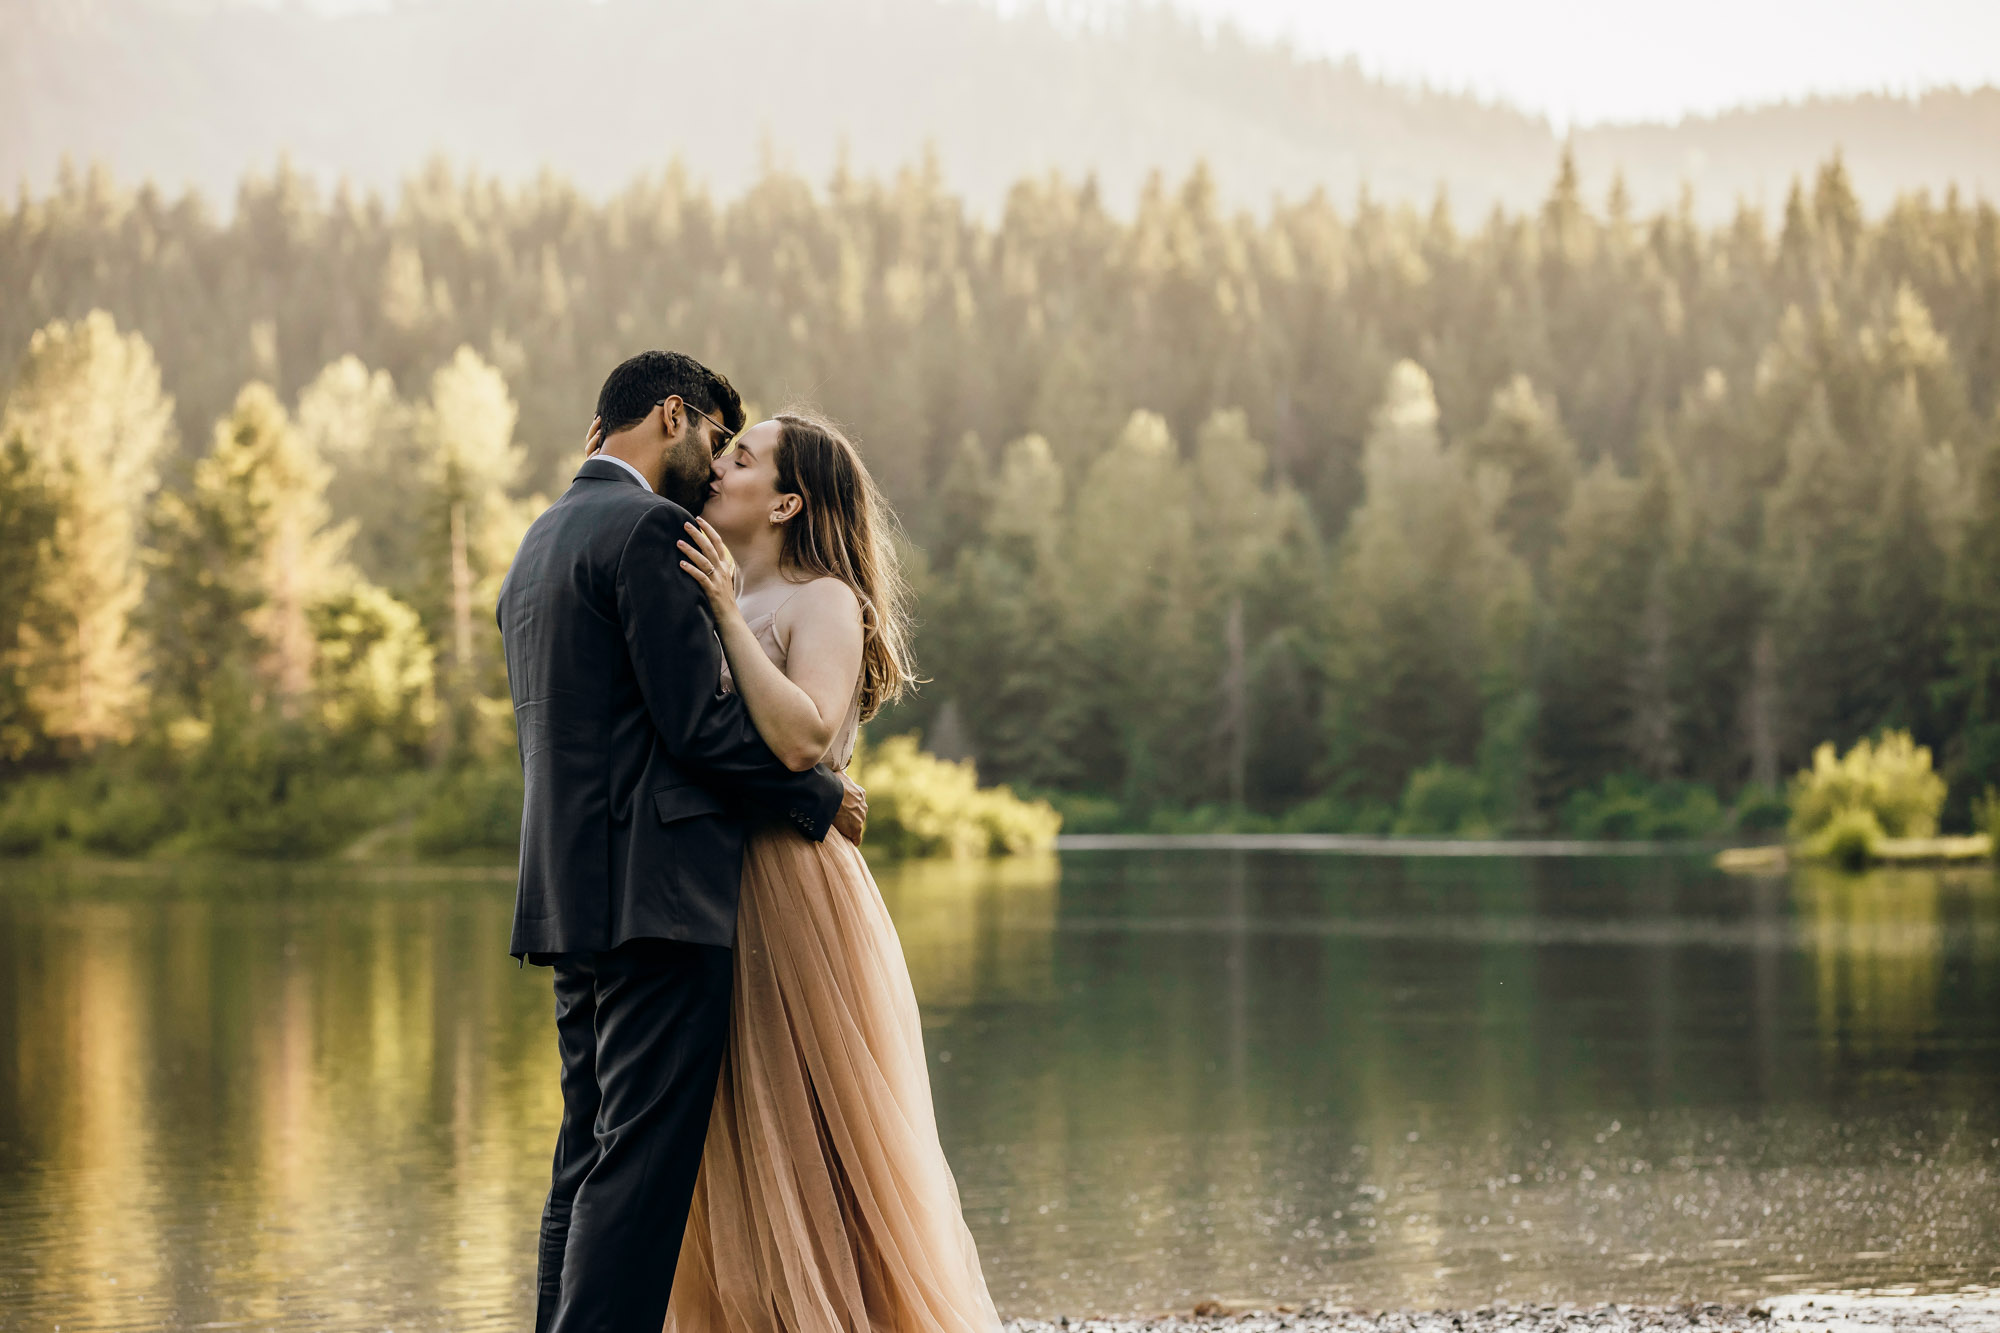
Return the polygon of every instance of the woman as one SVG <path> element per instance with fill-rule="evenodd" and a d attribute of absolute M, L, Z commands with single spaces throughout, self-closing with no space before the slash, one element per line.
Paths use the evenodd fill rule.
<path fill-rule="evenodd" d="M 861 853 L 836 832 L 818 844 L 776 824 L 752 831 L 745 849 L 730 1039 L 665 1327 L 673 1333 L 931 1333 L 992 1333 L 999 1325 L 937 1136 L 917 1005 L 895 928 Z M 910 685 L 905 587 L 889 540 L 887 509 L 853 445 L 827 421 L 788 412 L 751 428 L 715 463 L 707 507 L 682 544 L 683 568 L 701 584 L 714 610 L 733 685 L 770 748 L 794 769 L 849 764 L 858 726 Z"/>

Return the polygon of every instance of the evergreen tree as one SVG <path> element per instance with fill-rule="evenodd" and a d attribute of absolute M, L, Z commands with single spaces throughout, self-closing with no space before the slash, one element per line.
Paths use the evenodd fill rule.
<path fill-rule="evenodd" d="M 313 622 L 314 607 L 352 583 L 343 555 L 347 532 L 329 526 L 324 493 L 330 472 L 294 429 L 281 403 L 267 385 L 246 385 L 230 415 L 216 425 L 212 450 L 196 466 L 187 490 L 163 494 L 156 519 L 154 625 L 160 650 L 155 670 L 168 706 L 196 720 L 211 720 L 219 703 L 238 704 L 288 720 L 300 719 L 311 698 L 320 640 Z"/>
<path fill-rule="evenodd" d="M 1847 746 L 1869 731 L 1869 662 L 1853 648 L 1870 637 L 1865 596 L 1870 555 L 1865 507 L 1873 479 L 1863 457 L 1848 447 L 1836 427 L 1830 393 L 1816 389 L 1788 442 L 1786 477 L 1771 497 L 1767 533 L 1767 577 L 1777 591 L 1773 608 L 1783 692 L 1777 706 L 1786 758 L 1801 757 L 1819 736 Z"/>
<path fill-rule="evenodd" d="M 35 608 L 16 620 L 11 650 L 25 698 L 50 746 L 82 750 L 129 738 L 143 703 L 144 647 L 132 631 L 131 620 L 144 590 L 137 531 L 171 437 L 172 402 L 162 394 L 159 368 L 142 336 L 120 333 L 110 314 L 95 310 L 81 321 L 51 323 L 33 335 L 0 418 L 0 439 L 18 443 L 17 484 L 39 489 L 53 505 L 53 527 L 40 544 L 46 554 L 34 567 L 29 596 Z"/>
<path fill-rule="evenodd" d="M 1952 783 L 1954 811 L 1961 814 L 1970 800 L 1989 788 L 2000 788 L 2000 420 L 1996 422 L 1975 462 L 1973 511 L 1952 565 L 1945 625 L 1948 670 L 1937 688 L 1952 738 L 1945 748 L 1947 774 Z"/>
<path fill-rule="evenodd" d="M 1401 362 L 1393 369 L 1365 451 L 1366 498 L 1354 517 L 1342 552 L 1327 673 L 1328 762 L 1334 788 L 1354 797 L 1393 803 L 1414 770 L 1435 759 L 1468 766 L 1476 757 L 1488 702 L 1513 684 L 1526 594 L 1526 573 L 1498 534 L 1498 488 L 1483 487 L 1461 457 L 1443 449 L 1431 381 L 1415 363 Z"/>
<path fill-rule="evenodd" d="M 35 657 L 30 648 L 49 641 L 60 632 L 56 610 L 43 594 L 43 582 L 59 510 L 22 440 L 16 435 L 0 439 L 0 764 L 11 763 L 33 754 L 48 742 L 47 724 L 33 701 Z"/>
<path fill-rule="evenodd" d="M 1870 731 L 1887 727 L 1912 732 L 1920 743 L 1936 747 L 1944 741 L 1931 701 L 1932 684 L 1945 676 L 1946 535 L 1952 530 L 1933 509 L 1954 497 L 1933 491 L 1930 464 L 1942 460 L 1934 458 L 1914 377 L 1906 377 L 1903 384 L 1887 393 L 1878 435 L 1870 443 L 1878 476 L 1862 599 L 1871 639 L 1862 651 L 1873 676 L 1866 705 Z"/>
<path fill-rule="evenodd" d="M 1536 393 L 1526 376 L 1516 376 L 1494 394 L 1486 421 L 1466 442 L 1466 454 L 1475 467 L 1494 467 L 1505 480 L 1506 496 L 1499 517 L 1500 528 L 1513 549 L 1538 576 L 1544 571 L 1576 483 L 1578 466 L 1575 446 L 1563 428 L 1554 404 Z"/>
<path fill-rule="evenodd" d="M 305 444 L 333 469 L 325 497 L 334 522 L 353 525 L 350 553 L 356 566 L 369 579 L 406 597 L 414 595 L 428 516 L 424 509 L 426 469 L 416 436 L 414 411 L 400 397 L 386 371 L 370 371 L 351 354 L 327 365 L 299 394 L 295 424 Z"/>
<path fill-rule="evenodd" d="M 315 640 L 313 691 L 316 721 L 329 739 L 348 748 L 353 761 L 381 766 L 421 760 L 437 722 L 433 650 L 414 611 L 379 587 L 357 578 L 315 600 L 309 611 Z"/>
<path fill-rule="evenodd" d="M 1092 462 L 1071 504 L 1065 567 L 1088 574 L 1058 583 L 1068 622 L 1077 628 L 1071 642 L 1093 681 L 1081 745 L 1093 778 L 1137 809 L 1162 801 L 1183 801 L 1202 786 L 1203 757 L 1216 673 L 1197 638 L 1192 595 L 1196 554 L 1191 543 L 1191 496 L 1188 477 L 1164 418 L 1140 411 Z"/>
<path fill-rule="evenodd" d="M 526 509 L 509 501 L 508 489 L 520 475 L 526 458 L 513 438 L 518 411 L 501 374 L 469 347 L 462 347 L 432 377 L 429 399 L 420 411 L 417 430 L 426 469 L 422 477 L 429 510 L 424 558 L 418 565 L 425 577 L 416 602 L 446 662 L 447 748 L 483 745 L 506 719 L 494 707 L 506 693 L 491 606 L 535 504 Z"/>
<path fill-rule="evenodd" d="M 909 711 L 923 726 L 935 721 L 943 704 L 952 704 L 967 721 L 981 775 L 992 780 L 1041 786 L 1077 785 L 1084 779 L 1071 743 L 1079 715 L 1088 708 L 1092 685 L 1069 652 L 1065 600 L 1057 595 L 1064 516 L 1064 478 L 1045 439 L 1030 435 L 1007 446 L 990 484 L 978 542 L 961 551 L 950 576 L 935 581 L 922 599 L 922 669 L 933 678 Z"/>
<path fill-rule="evenodd" d="M 1619 475 L 1611 463 L 1602 460 L 1578 484 L 1550 567 L 1548 605 L 1537 659 L 1536 682 L 1539 722 L 1537 783 L 1545 808 L 1555 808 L 1570 794 L 1612 775 L 1640 770 L 1649 748 L 1658 753 L 1663 654 L 1659 578 L 1664 565 L 1667 521 L 1664 488 Z"/>

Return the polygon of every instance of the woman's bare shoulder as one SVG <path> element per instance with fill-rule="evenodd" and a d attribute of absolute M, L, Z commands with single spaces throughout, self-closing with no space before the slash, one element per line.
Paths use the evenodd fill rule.
<path fill-rule="evenodd" d="M 803 584 L 781 607 L 780 619 L 796 624 L 806 619 L 816 620 L 844 616 L 859 618 L 860 602 L 853 589 L 843 580 L 830 576 L 821 576 Z"/>

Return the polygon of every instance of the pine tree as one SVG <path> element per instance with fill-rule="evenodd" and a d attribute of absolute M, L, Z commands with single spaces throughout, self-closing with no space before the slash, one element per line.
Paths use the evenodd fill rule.
<path fill-rule="evenodd" d="M 350 586 L 353 578 L 343 559 L 347 531 L 329 526 L 324 492 L 331 472 L 296 432 L 277 396 L 265 385 L 246 385 L 229 417 L 217 423 L 212 449 L 197 465 L 187 490 L 163 494 L 155 522 L 154 628 L 160 651 L 156 670 L 168 704 L 195 720 L 210 717 L 222 691 L 240 691 L 251 712 L 271 712 L 284 719 L 299 719 L 311 697 L 319 649 L 312 611 L 320 602 Z"/>
<path fill-rule="evenodd" d="M 1937 746 L 1944 741 L 1931 700 L 1932 685 L 1945 676 L 1944 614 L 1947 540 L 1957 539 L 1952 527 L 1935 509 L 1942 497 L 1933 494 L 1928 473 L 1934 457 L 1914 376 L 1906 376 L 1902 385 L 1886 394 L 1878 435 L 1870 444 L 1878 476 L 1861 598 L 1871 639 L 1862 652 L 1870 667 L 1866 730 L 1890 728 L 1910 731 L 1923 744 Z"/>
<path fill-rule="evenodd" d="M 54 506 L 53 525 L 33 577 L 32 597 L 39 609 L 17 621 L 12 649 L 26 700 L 50 745 L 79 751 L 129 738 L 144 703 L 145 649 L 130 625 L 144 589 L 137 530 L 172 436 L 172 402 L 162 394 L 159 369 L 143 337 L 120 333 L 110 315 L 96 310 L 80 321 L 51 323 L 34 334 L 0 418 L 0 439 L 17 442 L 24 455 L 22 484 L 38 487 Z"/>
<path fill-rule="evenodd" d="M 1495 468 L 1504 479 L 1506 494 L 1498 522 L 1512 549 L 1538 577 L 1544 572 L 1576 483 L 1578 467 L 1575 445 L 1565 432 L 1553 402 L 1538 394 L 1525 376 L 1516 376 L 1494 394 L 1486 421 L 1466 442 L 1465 451 L 1474 466 Z"/>
<path fill-rule="evenodd" d="M 1435 759 L 1468 766 L 1476 757 L 1487 703 L 1512 683 L 1527 591 L 1526 572 L 1499 537 L 1497 488 L 1482 487 L 1462 458 L 1445 450 L 1439 437 L 1437 407 L 1429 378 L 1415 363 L 1402 362 L 1393 369 L 1364 457 L 1366 497 L 1346 536 L 1336 588 L 1327 683 L 1328 762 L 1334 787 L 1350 797 L 1393 803 L 1412 771 Z"/>
<path fill-rule="evenodd" d="M 1784 761 L 1797 760 L 1822 739 L 1846 746 L 1869 731 L 1869 664 L 1853 647 L 1869 638 L 1865 593 L 1870 553 L 1862 507 L 1872 478 L 1862 458 L 1848 446 L 1836 427 L 1829 393 L 1817 388 L 1788 442 L 1786 477 L 1769 500 L 1766 534 L 1766 577 L 1773 589 L 1773 619 L 1782 689 L 1775 712 Z"/>
<path fill-rule="evenodd" d="M 946 576 L 930 581 L 923 600 L 922 670 L 935 680 L 909 714 L 928 727 L 949 704 L 964 718 L 982 778 L 1041 786 L 1079 785 L 1087 779 L 1071 742 L 1092 687 L 1070 651 L 1065 599 L 1057 594 L 1062 572 L 1059 548 L 1064 526 L 1063 476 L 1045 439 L 1031 435 L 1008 445 L 992 478 L 978 542 L 967 544 Z"/>
<path fill-rule="evenodd" d="M 1214 662 L 1214 694 L 1209 707 L 1212 742 L 1208 764 L 1213 794 L 1225 797 L 1231 806 L 1241 808 L 1246 802 L 1253 725 L 1249 691 L 1251 686 L 1246 602 L 1255 597 L 1257 576 L 1267 571 L 1266 553 L 1277 536 L 1277 497 L 1268 485 L 1267 451 L 1250 436 L 1245 415 L 1239 411 L 1212 414 L 1197 433 L 1191 477 L 1192 538 L 1196 545 L 1196 636 Z"/>
<path fill-rule="evenodd" d="M 1952 784 L 1951 810 L 1960 816 L 1970 801 L 1989 788 L 2000 788 L 2000 417 L 1996 420 L 1975 460 L 1973 509 L 1952 562 L 1945 619 L 1947 673 L 1938 684 L 1937 696 L 1950 725 L 1945 770 Z"/>
<path fill-rule="evenodd" d="M 1206 727 L 1215 675 L 1201 650 L 1194 617 L 1191 491 L 1166 421 L 1154 413 L 1135 412 L 1115 441 L 1096 455 L 1070 507 L 1065 564 L 1089 577 L 1062 581 L 1066 617 L 1077 630 L 1072 642 L 1090 676 L 1085 750 L 1102 783 L 1132 807 L 1143 809 L 1163 800 L 1183 800 L 1203 786 Z"/>
<path fill-rule="evenodd" d="M 427 515 L 424 509 L 426 469 L 415 433 L 415 412 L 399 396 L 386 371 L 369 371 L 357 357 L 347 356 L 326 366 L 299 394 L 295 426 L 306 445 L 333 469 L 325 497 L 334 522 L 354 525 L 350 555 L 365 577 L 406 597 L 415 595 Z"/>
<path fill-rule="evenodd" d="M 1537 653 L 1536 685 L 1539 716 L 1537 785 L 1542 806 L 1556 809 L 1569 795 L 1609 776 L 1638 770 L 1646 742 L 1657 744 L 1657 725 L 1648 726 L 1647 705 L 1657 706 L 1662 684 L 1658 578 L 1663 565 L 1664 514 L 1658 489 L 1619 475 L 1610 462 L 1600 462 L 1577 486 L 1550 569 L 1547 613 Z"/>
<path fill-rule="evenodd" d="M 509 499 L 508 490 L 520 475 L 526 458 L 513 438 L 518 411 L 501 373 L 464 345 L 432 377 L 429 399 L 421 409 L 417 431 L 425 466 L 423 481 L 430 513 L 426 531 L 425 582 L 416 600 L 446 661 L 447 734 L 440 740 L 451 751 L 484 744 L 496 728 L 480 724 L 480 716 L 506 721 L 479 701 L 505 695 L 490 603 L 527 523 L 527 513 Z"/>
<path fill-rule="evenodd" d="M 0 765 L 30 756 L 48 742 L 46 721 L 33 703 L 33 657 L 23 646 L 44 644 L 60 632 L 57 610 L 42 592 L 58 515 L 56 497 L 50 494 L 24 443 L 17 435 L 0 439 Z"/>
<path fill-rule="evenodd" d="M 315 721 L 327 737 L 348 748 L 355 760 L 383 766 L 413 763 L 423 756 L 436 726 L 434 654 L 415 612 L 382 589 L 357 578 L 316 599 L 309 610 L 315 642 L 313 697 Z"/>

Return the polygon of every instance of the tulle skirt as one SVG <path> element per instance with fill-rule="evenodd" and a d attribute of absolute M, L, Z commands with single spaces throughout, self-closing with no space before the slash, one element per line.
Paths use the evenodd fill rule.
<path fill-rule="evenodd" d="M 897 933 L 860 851 L 836 832 L 819 844 L 774 826 L 754 831 L 747 840 L 739 915 L 730 1037 L 665 1325 L 667 1333 L 991 1333 L 1000 1327 L 937 1135 L 917 1005 Z"/>

